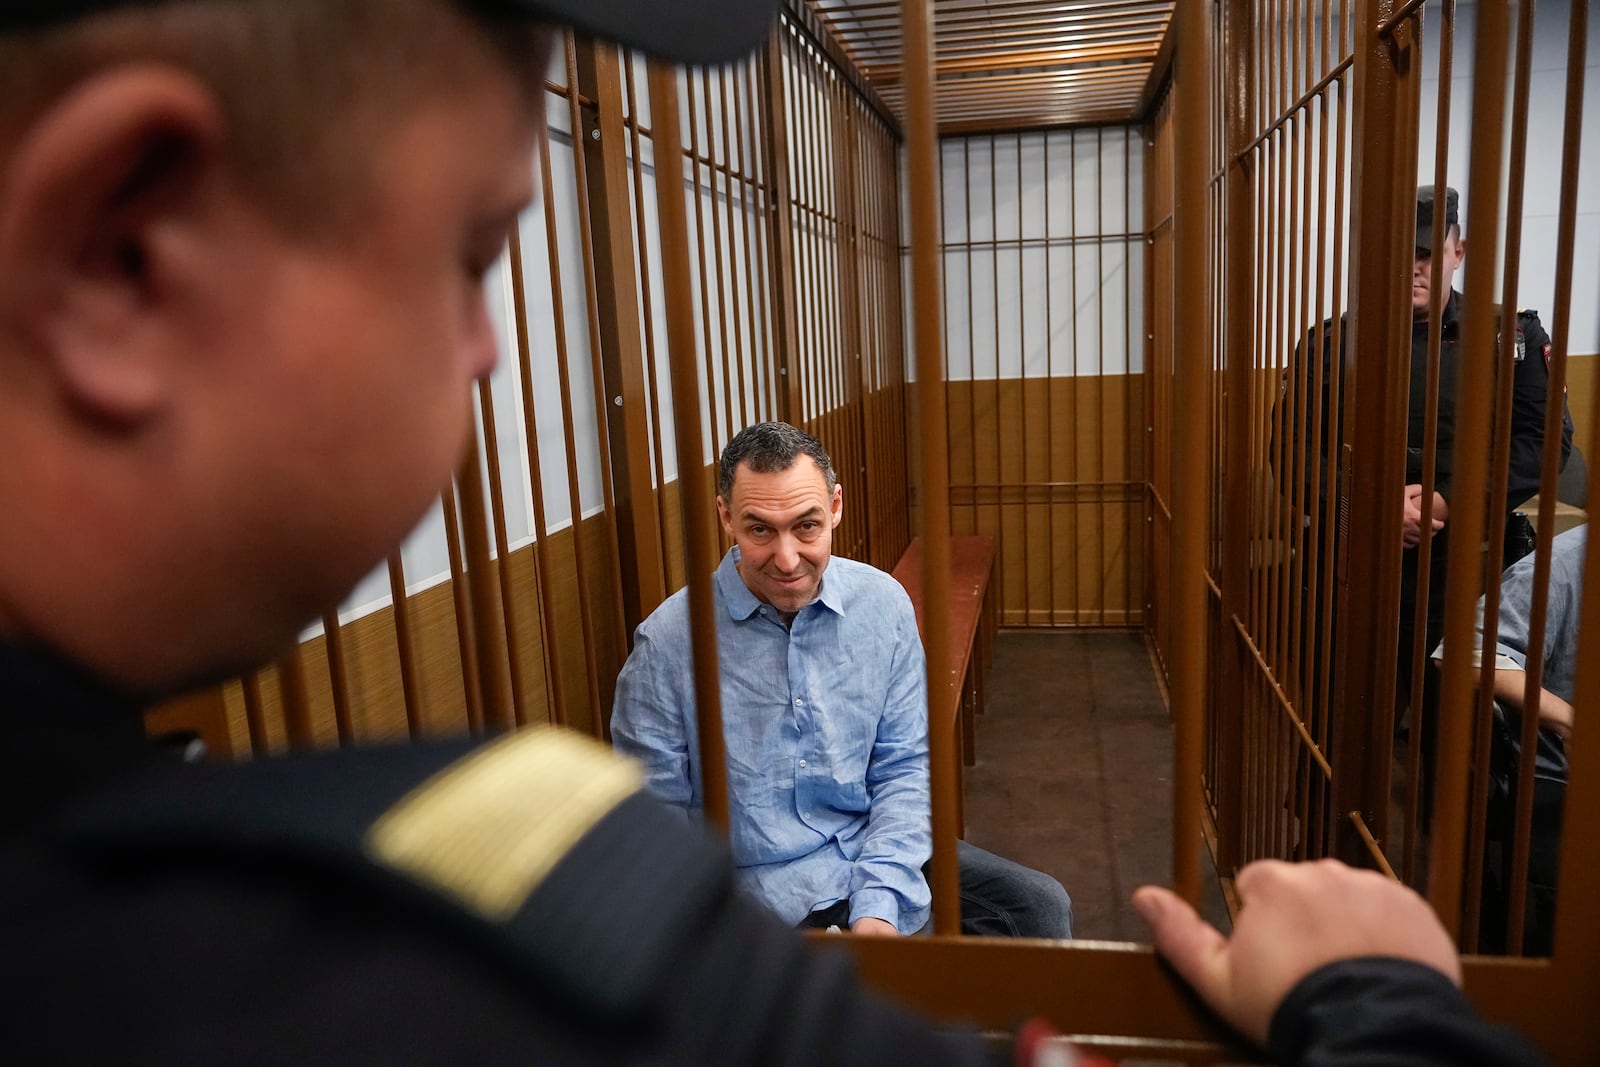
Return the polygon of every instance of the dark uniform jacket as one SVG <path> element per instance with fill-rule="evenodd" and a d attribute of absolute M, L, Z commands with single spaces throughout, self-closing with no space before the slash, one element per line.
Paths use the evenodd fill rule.
<path fill-rule="evenodd" d="M 1270 460 L 1279 471 L 1279 484 L 1288 487 L 1298 471 L 1304 501 L 1319 501 L 1325 488 L 1328 466 L 1337 463 L 1337 452 L 1329 444 L 1339 439 L 1338 428 L 1328 426 L 1335 369 L 1331 366 L 1336 322 L 1330 318 L 1298 348 L 1294 371 L 1286 375 L 1283 394 L 1274 406 Z M 1541 471 L 1550 342 L 1535 310 L 1519 310 L 1512 345 L 1502 347 L 1502 367 L 1509 363 L 1513 373 L 1509 464 L 1506 511 L 1513 510 L 1538 492 Z M 1454 457 L 1462 332 L 1462 294 L 1453 291 L 1441 314 L 1435 488 L 1448 502 L 1454 493 Z M 1412 324 L 1407 435 L 1406 485 L 1422 482 L 1426 429 L 1428 322 L 1420 321 Z M 1293 421 L 1301 403 L 1321 405 L 1305 414 L 1307 428 L 1320 421 L 1317 450 L 1294 438 Z M 1303 353 L 1319 340 L 1322 352 L 1320 377 L 1313 382 L 1297 380 L 1297 375 L 1311 372 Z M 1563 399 L 1562 466 L 1571 452 L 1573 424 Z M 1341 374 L 1340 422 L 1352 393 L 1343 387 Z M 1316 504 L 1306 503 L 1302 513 L 1313 514 Z M 1280 453 L 1280 442 L 1287 442 L 1287 453 Z"/>
<path fill-rule="evenodd" d="M 139 709 L 52 656 L 0 642 L 0 1062 L 11 1063 L 981 1064 L 992 1054 L 974 1036 L 940 1032 L 856 987 L 844 953 L 809 950 L 793 932 L 734 890 L 726 850 L 640 791 L 637 770 L 593 743 L 556 730 L 531 730 L 487 744 L 379 748 L 222 767 L 177 764 L 143 744 Z M 1324 968 L 1296 989 L 1272 1023 L 1272 1049 L 1285 1064 L 1499 1064 L 1540 1062 L 1519 1038 L 1478 1021 L 1460 993 L 1434 971 L 1397 961 L 1354 960 Z"/>

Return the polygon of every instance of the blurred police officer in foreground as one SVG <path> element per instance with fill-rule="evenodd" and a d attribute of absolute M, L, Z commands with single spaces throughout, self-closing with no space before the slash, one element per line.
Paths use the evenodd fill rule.
<path fill-rule="evenodd" d="M 0 1055 L 6 1062 L 425 1062 L 938 1063 L 976 1060 L 972 1039 L 943 1035 L 857 991 L 838 957 L 814 953 L 732 891 L 724 852 L 642 796 L 634 766 L 573 735 L 535 730 L 487 744 L 371 750 L 228 767 L 180 766 L 153 756 L 142 740 L 140 704 L 268 661 L 400 541 L 448 478 L 468 431 L 468 388 L 496 359 L 479 283 L 532 194 L 551 24 L 569 23 L 683 62 L 733 59 L 766 33 L 774 2 L 637 0 L 170 0 L 164 3 L 12 0 L 0 8 L 0 664 Z M 1425 1031 L 1441 1053 L 1496 1047 L 1450 983 L 1457 966 L 1448 941 L 1417 897 L 1357 871 L 1276 866 L 1239 880 L 1251 908 L 1228 943 L 1161 890 L 1139 898 L 1165 951 L 1232 1023 L 1297 1060 L 1351 1034 L 1351 976 L 1376 951 L 1414 961 L 1358 987 L 1407 992 L 1445 1022 Z M 1287 915 L 1312 934 L 1285 946 L 1270 921 Z"/>

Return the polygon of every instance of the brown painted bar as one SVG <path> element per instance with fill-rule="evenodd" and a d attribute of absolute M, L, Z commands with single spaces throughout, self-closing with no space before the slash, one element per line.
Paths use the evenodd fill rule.
<path fill-rule="evenodd" d="M 571 382 L 563 278 L 560 263 L 560 248 L 555 210 L 547 209 L 544 213 L 557 357 L 558 387 L 562 405 L 562 429 L 567 478 L 567 497 L 572 528 L 577 531 L 582 521 L 583 512 L 577 466 L 577 449 L 573 423 L 573 394 Z M 596 654 L 596 623 L 592 596 L 587 582 L 576 582 L 588 704 L 587 728 L 593 736 L 601 736 L 600 675 Z M 549 135 L 546 131 L 540 155 L 543 202 L 548 205 L 556 204 Z M 584 538 L 574 536 L 575 563 L 578 576 L 589 573 Z M 566 725 L 578 726 L 569 712 Z M 524 381 L 531 381 L 531 375 L 525 375 Z"/>
<path fill-rule="evenodd" d="M 1438 743 L 1438 771 L 1429 874 L 1429 898 L 1452 934 L 1471 936 L 1463 927 L 1463 871 L 1466 857 L 1472 723 L 1453 715 L 1441 715 Z M 1501 193 L 1502 139 L 1506 118 L 1504 89 L 1508 81 L 1508 11 L 1491 4 L 1479 12 L 1474 70 L 1473 133 L 1468 182 L 1477 203 L 1498 204 Z M 1457 418 L 1463 425 L 1485 425 L 1492 409 L 1498 330 L 1494 297 L 1501 262 L 1492 241 L 1486 255 L 1476 261 L 1467 279 L 1462 316 L 1462 366 Z M 1471 647 L 1474 606 L 1482 564 L 1475 552 L 1452 552 L 1447 571 L 1446 611 L 1440 708 L 1467 708 L 1476 679 L 1466 650 Z M 1488 503 L 1480 493 L 1466 493 L 1453 500 L 1450 521 L 1473 545 L 1488 525 Z M 1484 448 L 1468 446 L 1456 448 L 1454 481 L 1467 486 L 1487 484 L 1490 460 Z"/>
<path fill-rule="evenodd" d="M 1336 658 L 1330 762 L 1341 770 L 1332 785 L 1336 812 L 1358 811 L 1377 837 L 1386 837 L 1399 599 L 1400 539 L 1372 532 L 1399 530 L 1402 500 L 1395 487 L 1403 484 L 1404 432 L 1408 394 L 1408 361 L 1360 359 L 1358 353 L 1407 351 L 1410 314 L 1409 295 L 1398 290 L 1413 258 L 1408 225 L 1414 201 L 1415 130 L 1403 131 L 1392 115 L 1396 101 L 1408 98 L 1416 69 L 1396 67 L 1396 55 L 1376 40 L 1376 26 L 1385 4 L 1372 0 L 1357 7 L 1357 39 L 1354 84 L 1356 136 L 1352 161 L 1354 230 L 1350 249 L 1350 322 L 1341 352 L 1344 384 L 1343 445 L 1338 461 L 1345 497 L 1340 501 L 1339 522 L 1368 535 L 1352 537 L 1341 545 L 1343 577 L 1336 585 Z M 1335 823 L 1334 855 L 1360 863 L 1366 851 L 1344 820 Z"/>
<path fill-rule="evenodd" d="M 337 610 L 324 612 L 322 619 L 327 653 L 331 692 L 337 736 L 340 747 L 351 747 L 356 740 L 351 708 L 351 696 L 346 659 L 341 633 L 341 626 Z"/>
<path fill-rule="evenodd" d="M 441 503 L 445 524 L 447 548 L 451 578 L 451 593 L 456 620 L 457 642 L 467 717 L 467 729 L 480 734 L 484 728 L 483 696 L 474 635 L 475 627 L 465 565 L 463 560 L 455 490 L 453 484 L 442 493 Z"/>
<path fill-rule="evenodd" d="M 935 116 L 932 15 L 920 0 L 902 0 L 901 12 L 908 77 L 907 159 L 911 208 L 911 265 L 920 439 L 919 483 L 922 493 L 925 611 L 933 619 L 948 617 L 950 601 L 946 578 L 951 564 L 948 493 L 949 465 L 941 323 L 943 318 L 938 241 L 941 228 L 938 212 L 939 166 Z M 933 848 L 930 883 L 936 934 L 957 933 L 960 921 L 955 841 L 959 818 L 953 778 L 959 773 L 953 739 L 942 731 L 930 732 Z M 949 674 L 948 649 L 936 641 L 926 648 L 930 692 Z"/>
<path fill-rule="evenodd" d="M 1553 500 L 1558 472 L 1562 401 L 1566 392 L 1569 325 L 1573 307 L 1572 275 L 1576 225 L 1580 135 L 1582 125 L 1588 16 L 1587 4 L 1572 4 L 1568 32 L 1569 51 L 1564 112 L 1564 131 L 1557 236 L 1555 296 L 1544 431 L 1545 447 L 1541 465 L 1540 500 Z M 1555 508 L 1539 508 L 1524 700 L 1520 752 L 1533 752 L 1539 724 L 1537 711 L 1542 688 L 1551 545 L 1555 532 Z M 1526 873 L 1529 868 L 1534 762 L 1524 759 L 1518 768 L 1511 888 L 1508 905 L 1509 952 L 1516 955 L 1522 951 L 1523 926 L 1520 921 L 1526 901 Z M 1591 840 L 1593 815 L 1588 815 L 1589 831 L 1568 831 L 1567 840 Z"/>
<path fill-rule="evenodd" d="M 721 708 L 711 577 L 718 558 L 708 525 L 698 517 L 708 514 L 714 505 L 706 467 L 699 460 L 703 447 L 697 376 L 687 224 L 678 147 L 681 143 L 675 70 L 652 61 L 647 71 L 658 159 L 670 161 L 658 171 L 656 185 L 673 396 L 692 400 L 675 404 L 675 443 L 679 460 L 679 479 L 690 615 L 694 638 L 693 661 L 704 808 L 707 821 L 725 834 L 728 826 L 727 767 Z"/>
<path fill-rule="evenodd" d="M 461 502 L 461 534 L 466 562 L 466 584 L 473 623 L 474 648 L 483 702 L 483 725 L 485 730 L 497 733 L 512 729 L 516 724 L 508 670 L 509 653 L 503 624 L 504 610 L 494 572 L 497 568 L 490 556 L 490 537 L 479 443 L 475 432 L 470 438 L 457 473 L 457 484 Z"/>
<path fill-rule="evenodd" d="M 1174 218 L 1175 259 L 1182 282 L 1174 296 L 1174 316 L 1191 337 L 1209 339 L 1212 307 L 1207 210 L 1210 148 L 1211 31 L 1209 5 L 1184 7 L 1179 15 L 1175 76 L 1178 80 L 1175 122 L 1177 173 Z M 1209 405 L 1185 402 L 1175 412 L 1173 486 L 1173 644 L 1170 662 L 1174 678 L 1201 679 L 1205 669 L 1205 562 L 1209 496 L 1208 477 L 1204 464 L 1209 436 Z M 1203 690 L 1198 684 L 1181 684 L 1172 691 L 1172 711 L 1175 732 L 1173 806 L 1173 878 L 1175 891 L 1192 903 L 1199 902 L 1201 877 L 1200 834 L 1202 734 L 1204 721 Z M 1178 396 L 1199 397 L 1210 390 L 1211 355 L 1203 341 L 1176 354 L 1174 388 Z"/>
<path fill-rule="evenodd" d="M 610 455 L 624 620 L 629 633 L 662 601 L 667 593 L 662 562 L 662 536 L 652 482 L 651 443 L 646 419 L 645 346 L 638 298 L 639 284 L 628 192 L 627 132 L 624 128 L 621 68 L 617 47 L 583 36 L 575 42 L 573 68 L 580 91 L 597 101 L 597 107 L 574 115 L 574 132 L 581 149 L 592 240 L 597 332 L 592 343 L 598 346 L 608 451 Z"/>
<path fill-rule="evenodd" d="M 560 659 L 553 636 L 556 629 L 552 622 L 555 601 L 553 568 L 550 556 L 550 539 L 547 525 L 539 432 L 533 389 L 532 353 L 529 334 L 520 223 L 509 238 L 508 261 L 512 281 L 513 309 L 516 321 L 515 338 L 519 363 L 523 418 L 523 434 L 529 473 L 534 535 L 534 562 L 541 643 L 550 723 L 560 726 L 567 725 L 566 689 Z M 574 536 L 575 546 L 581 538 Z"/>

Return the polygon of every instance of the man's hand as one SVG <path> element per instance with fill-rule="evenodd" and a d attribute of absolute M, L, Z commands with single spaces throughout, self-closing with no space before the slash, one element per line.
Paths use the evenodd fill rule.
<path fill-rule="evenodd" d="M 870 917 L 864 917 L 854 921 L 851 925 L 851 932 L 856 935 L 865 936 L 893 937 L 898 936 L 898 932 L 894 925 L 882 919 Z"/>
<path fill-rule="evenodd" d="M 1242 905 L 1229 939 L 1198 917 L 1194 909 L 1168 890 L 1147 886 L 1135 891 L 1133 903 L 1151 929 L 1156 948 L 1222 1018 L 1256 1043 L 1264 1045 L 1273 1015 L 1293 988 L 1315 970 L 1341 959 L 1369 956 L 1402 957 L 1434 967 L 1459 986 L 1462 974 L 1454 946 L 1429 905 L 1413 891 L 1377 873 L 1353 869 L 1330 859 L 1307 864 L 1261 861 L 1241 869 L 1236 884 Z"/>
<path fill-rule="evenodd" d="M 1402 538 L 1405 547 L 1413 547 L 1420 543 L 1422 518 L 1422 487 L 1419 483 L 1405 486 Z M 1431 529 L 1436 532 L 1445 525 L 1449 511 L 1448 504 L 1441 494 L 1436 491 L 1432 494 Z"/>

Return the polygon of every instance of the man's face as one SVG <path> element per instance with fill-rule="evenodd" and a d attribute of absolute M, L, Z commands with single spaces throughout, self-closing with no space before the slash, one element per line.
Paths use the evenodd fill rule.
<path fill-rule="evenodd" d="M 739 573 L 753 595 L 789 617 L 817 598 L 831 552 L 832 533 L 842 517 L 842 489 L 837 484 L 830 493 L 821 469 L 809 456 L 799 456 L 786 471 L 759 474 L 743 464 L 736 468 L 729 499 L 717 498 L 721 523 L 740 550 Z"/>
<path fill-rule="evenodd" d="M 1453 284 L 1453 278 L 1464 256 L 1464 243 L 1448 228 L 1440 250 L 1441 272 L 1439 287 L 1431 305 L 1433 257 L 1426 249 L 1417 248 L 1414 261 L 1412 281 L 1413 316 L 1419 320 L 1428 318 L 1430 307 L 1442 307 L 1449 297 Z"/>
<path fill-rule="evenodd" d="M 298 625 L 337 600 L 413 527 L 446 484 L 470 432 L 470 383 L 492 371 L 498 354 L 481 283 L 533 192 L 532 167 L 540 126 L 510 79 L 486 72 L 481 84 L 442 93 L 382 138 L 372 160 L 371 216 L 349 236 L 321 242 L 263 230 L 237 250 L 237 260 L 249 263 L 232 281 L 252 298 L 217 327 L 228 350 L 223 373 L 208 381 L 214 485 L 198 487 L 214 511 L 225 500 L 232 513 L 218 539 L 248 546 L 233 567 L 257 577 L 231 594 L 236 603 L 261 604 L 264 626 Z"/>

